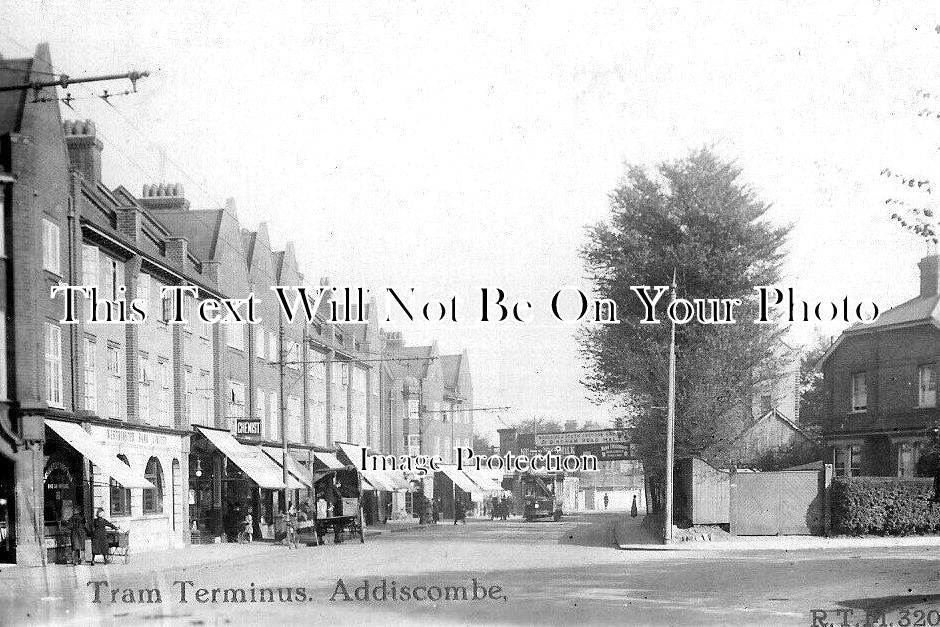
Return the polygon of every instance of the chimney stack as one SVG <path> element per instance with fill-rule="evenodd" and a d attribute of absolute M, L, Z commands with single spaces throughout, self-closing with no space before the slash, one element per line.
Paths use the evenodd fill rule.
<path fill-rule="evenodd" d="M 935 254 L 924 257 L 919 263 L 920 275 L 920 297 L 930 297 L 940 295 L 940 255 Z"/>
<path fill-rule="evenodd" d="M 91 120 L 68 120 L 63 122 L 63 127 L 71 168 L 81 173 L 85 179 L 92 183 L 101 182 L 101 153 L 104 145 L 97 139 L 95 125 Z"/>
<path fill-rule="evenodd" d="M 396 331 L 392 332 L 388 332 L 386 336 L 386 347 L 390 349 L 399 349 L 403 347 L 403 343 L 402 334 L 400 331 Z"/>
<path fill-rule="evenodd" d="M 142 196 L 138 201 L 145 208 L 152 211 L 182 211 L 189 210 L 190 206 L 189 202 L 185 197 L 185 192 L 183 187 L 180 183 L 162 184 L 147 184 L 143 185 Z"/>

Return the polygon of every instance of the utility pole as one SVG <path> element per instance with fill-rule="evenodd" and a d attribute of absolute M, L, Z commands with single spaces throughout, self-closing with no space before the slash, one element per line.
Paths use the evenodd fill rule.
<path fill-rule="evenodd" d="M 283 504 L 285 513 L 287 513 L 288 474 L 287 457 L 288 453 L 287 442 L 287 426 L 285 389 L 285 365 L 284 338 L 285 334 L 282 322 L 279 326 L 279 349 L 281 357 L 279 361 L 280 415 L 280 429 L 282 453 L 282 481 L 285 486 Z"/>
<path fill-rule="evenodd" d="M 668 396 L 666 434 L 666 470 L 665 505 L 665 529 L 664 542 L 669 545 L 673 539 L 673 482 L 674 448 L 675 396 L 676 359 L 675 346 L 675 336 L 676 330 L 675 321 L 672 319 L 669 355 Z M 674 302 L 676 298 L 676 291 L 677 285 L 675 268 L 671 286 L 670 302 Z"/>

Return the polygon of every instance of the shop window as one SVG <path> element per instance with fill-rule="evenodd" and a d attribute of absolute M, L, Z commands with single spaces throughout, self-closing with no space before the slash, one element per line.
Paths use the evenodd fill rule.
<path fill-rule="evenodd" d="M 851 383 L 851 399 L 853 412 L 862 412 L 867 411 L 867 381 L 865 372 L 852 374 Z"/>
<path fill-rule="evenodd" d="M 131 500 L 130 489 L 126 489 L 112 478 L 110 481 L 110 514 L 113 516 L 129 516 L 131 513 Z M 130 467 L 130 465 L 125 455 L 117 455 L 118 459 Z"/>
<path fill-rule="evenodd" d="M 936 364 L 929 365 L 923 365 L 919 367 L 918 378 L 919 382 L 918 393 L 918 407 L 936 407 Z"/>
<path fill-rule="evenodd" d="M 151 457 L 147 463 L 145 471 L 145 478 L 156 487 L 149 489 L 143 489 L 143 514 L 158 514 L 163 512 L 163 498 L 164 494 L 162 469 L 159 460 L 155 457 Z"/>

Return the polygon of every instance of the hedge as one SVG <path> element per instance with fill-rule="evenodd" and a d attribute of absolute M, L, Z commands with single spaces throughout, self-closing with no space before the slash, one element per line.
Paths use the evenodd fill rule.
<path fill-rule="evenodd" d="M 932 500 L 934 496 L 933 479 L 927 478 L 836 477 L 833 482 L 831 496 L 832 529 L 837 534 L 859 535 L 868 534 L 897 536 L 919 534 L 940 533 L 940 505 Z"/>

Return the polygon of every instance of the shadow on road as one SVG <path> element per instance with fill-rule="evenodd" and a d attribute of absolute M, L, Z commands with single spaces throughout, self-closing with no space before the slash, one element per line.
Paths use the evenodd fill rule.
<path fill-rule="evenodd" d="M 585 522 L 567 530 L 558 538 L 559 544 L 594 547 L 606 547 L 615 548 L 613 529 L 617 519 L 610 517 L 595 520 L 587 519 Z"/>
<path fill-rule="evenodd" d="M 857 599 L 841 600 L 838 605 L 855 610 L 862 610 L 870 614 L 879 614 L 907 608 L 913 608 L 919 605 L 929 605 L 930 609 L 934 609 L 940 601 L 940 594 L 909 594 Z"/>

